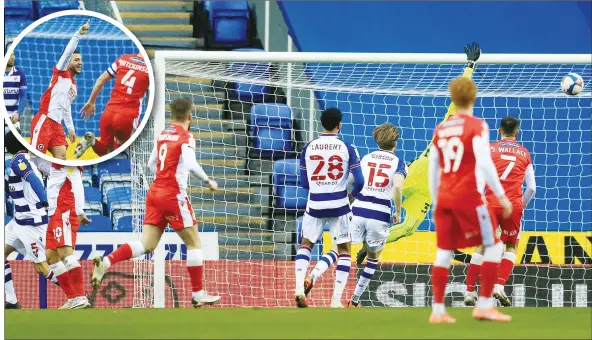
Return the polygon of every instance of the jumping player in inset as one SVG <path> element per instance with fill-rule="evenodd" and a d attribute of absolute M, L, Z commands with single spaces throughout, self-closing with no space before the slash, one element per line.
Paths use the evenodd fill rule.
<path fill-rule="evenodd" d="M 141 240 L 124 244 L 108 256 L 95 258 L 91 281 L 94 287 L 98 288 L 106 272 L 113 264 L 149 253 L 154 251 L 167 225 L 174 229 L 187 247 L 187 270 L 190 277 L 192 292 L 192 303 L 194 307 L 198 307 L 215 304 L 220 300 L 220 296 L 211 296 L 205 292 L 203 282 L 203 256 L 201 242 L 197 229 L 197 222 L 187 192 L 188 181 L 190 173 L 202 180 L 212 191 L 216 191 L 218 187 L 217 183 L 208 177 L 196 160 L 195 141 L 192 134 L 189 130 L 193 106 L 190 100 L 183 98 L 178 98 L 170 103 L 172 123 L 161 133 L 149 159 L 149 167 L 155 174 L 155 178 L 147 193 L 145 218 L 143 223 Z"/>
<path fill-rule="evenodd" d="M 76 48 L 79 40 L 89 31 L 89 22 L 87 22 L 74 34 L 53 70 L 51 81 L 49 86 L 42 96 L 38 113 L 34 116 L 31 122 L 31 145 L 37 150 L 43 153 L 49 152 L 56 158 L 65 160 L 67 148 L 66 136 L 62 127 L 63 119 L 68 130 L 68 138 L 72 144 L 76 138 L 71 109 L 71 105 L 77 95 L 77 85 L 74 77 L 82 71 L 82 56 Z"/>
<path fill-rule="evenodd" d="M 149 86 L 149 74 L 145 59 L 139 54 L 127 54 L 119 57 L 96 81 L 89 99 L 81 111 L 83 119 L 90 119 L 96 112 L 96 99 L 108 81 L 115 79 L 115 84 L 112 90 L 110 99 L 100 119 L 100 140 L 91 132 L 87 132 L 75 148 L 75 157 L 80 158 L 88 148 L 92 147 L 96 155 L 103 156 L 116 149 L 130 138 L 133 132 L 137 127 L 141 109 L 142 99 L 145 95 Z"/>

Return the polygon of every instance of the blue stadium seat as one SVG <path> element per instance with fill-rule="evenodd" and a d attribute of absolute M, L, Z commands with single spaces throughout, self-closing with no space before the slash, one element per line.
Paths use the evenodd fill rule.
<path fill-rule="evenodd" d="M 66 10 L 72 10 L 79 9 L 79 1 L 68 0 L 54 1 L 50 1 L 44 0 L 46 1 L 39 1 L 38 6 L 38 13 L 39 17 L 43 17 L 50 14 L 61 11 Z"/>
<path fill-rule="evenodd" d="M 127 215 L 118 219 L 116 224 L 115 226 L 115 230 L 121 232 L 133 232 L 132 217 L 131 215 Z"/>
<path fill-rule="evenodd" d="M 86 214 L 89 215 L 103 215 L 103 206 L 101 202 L 90 202 L 86 201 L 84 209 Z"/>
<path fill-rule="evenodd" d="M 291 109 L 286 104 L 257 104 L 251 107 L 250 119 L 251 129 L 251 135 L 254 139 L 253 147 L 261 152 L 261 156 L 284 156 L 288 153 L 294 151 L 293 122 Z"/>
<path fill-rule="evenodd" d="M 246 46 L 250 43 L 249 34 L 249 25 L 250 17 L 248 1 L 204 1 L 204 10 L 208 11 L 209 27 L 211 34 L 211 41 L 208 43 L 213 46 L 224 47 L 242 47 Z"/>
<path fill-rule="evenodd" d="M 13 17 L 6 17 L 5 26 L 5 36 L 11 38 L 10 40 L 14 39 L 19 34 L 34 21 L 27 18 Z"/>
<path fill-rule="evenodd" d="M 253 103 L 264 102 L 270 92 L 268 86 L 250 83 L 232 83 L 232 89 L 229 93 L 229 98 Z M 252 63 L 238 62 L 229 63 L 229 71 L 232 73 L 246 75 L 251 79 L 265 79 L 269 78 L 271 64 L 264 62 L 256 62 Z M 240 48 L 233 51 L 248 52 L 264 51 L 260 49 L 250 48 Z"/>
<path fill-rule="evenodd" d="M 116 225 L 118 220 L 123 217 L 131 215 L 132 213 L 131 209 L 131 205 L 126 206 L 128 209 L 123 208 L 119 208 L 123 206 L 118 203 L 114 203 L 112 207 L 110 208 L 112 209 L 110 217 L 113 225 Z"/>
<path fill-rule="evenodd" d="M 131 186 L 131 162 L 127 159 L 120 158 L 118 159 L 111 159 L 107 161 L 101 163 L 97 165 L 97 174 L 99 186 L 104 191 L 104 184 L 109 183 L 126 183 Z"/>
<path fill-rule="evenodd" d="M 278 160 L 274 162 L 273 176 L 274 194 L 275 199 L 274 208 L 285 209 L 289 211 L 301 211 L 305 209 L 308 196 L 308 190 L 301 188 L 298 183 L 299 165 L 297 159 L 286 159 L 282 160 Z"/>
<path fill-rule="evenodd" d="M 87 213 L 87 217 L 93 222 L 85 226 L 81 226 L 79 229 L 80 232 L 113 232 L 113 225 L 108 217 L 100 215 L 88 215 Z"/>
<path fill-rule="evenodd" d="M 121 203 L 130 204 L 131 202 L 131 187 L 113 187 L 107 191 L 106 196 L 106 201 L 108 212 L 110 213 L 113 205 L 117 203 Z"/>
<path fill-rule="evenodd" d="M 5 22 L 8 23 L 13 17 L 26 18 L 31 20 L 35 20 L 34 12 L 33 1 L 29 0 L 5 0 L 5 8 L 4 12 L 5 18 Z"/>
<path fill-rule="evenodd" d="M 322 256 L 324 253 L 323 237 L 321 237 L 317 243 L 313 248 L 311 252 L 311 261 L 319 261 Z M 301 243 L 302 239 L 302 226 L 303 216 L 301 216 L 296 219 L 297 233 L 297 245 L 298 247 Z M 328 226 L 325 226 L 323 230 L 328 232 Z M 328 248 L 327 251 L 329 250 Z"/>
<path fill-rule="evenodd" d="M 84 189 L 85 201 L 90 203 L 91 202 L 101 203 L 102 199 L 101 198 L 101 193 L 99 189 L 94 187 L 84 187 Z"/>

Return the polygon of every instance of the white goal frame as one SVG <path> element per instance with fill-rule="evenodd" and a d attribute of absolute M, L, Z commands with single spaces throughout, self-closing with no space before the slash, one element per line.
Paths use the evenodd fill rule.
<path fill-rule="evenodd" d="M 463 64 L 467 62 L 465 54 L 429 53 L 332 53 L 310 52 L 249 52 L 160 50 L 155 52 L 154 68 L 156 85 L 154 106 L 151 113 L 154 123 L 154 135 L 155 141 L 165 126 L 165 109 L 166 75 L 165 64 L 167 60 L 175 61 L 216 62 L 252 62 L 293 63 L 355 63 L 378 64 L 382 63 L 393 64 Z M 592 54 L 487 54 L 482 55 L 479 60 L 479 64 L 572 64 L 577 65 L 590 64 L 592 60 Z M 160 242 L 152 258 L 154 262 L 154 308 L 165 308 L 165 257 L 164 242 Z M 314 135 L 312 120 L 314 108 L 311 104 L 310 122 L 307 127 L 309 139 Z M 291 76 L 290 67 L 288 67 L 287 91 L 290 92 Z M 311 101 L 315 100 L 311 95 Z"/>

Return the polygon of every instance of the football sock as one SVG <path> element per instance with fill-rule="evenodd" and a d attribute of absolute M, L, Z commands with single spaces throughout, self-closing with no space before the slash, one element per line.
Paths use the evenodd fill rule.
<path fill-rule="evenodd" d="M 498 276 L 499 262 L 500 262 L 503 249 L 503 244 L 499 241 L 497 244 L 485 248 L 484 255 L 484 261 L 482 265 L 481 276 L 481 286 L 479 292 L 479 297 L 476 308 L 487 309 L 493 307 L 493 302 L 492 294 L 494 286 Z"/>
<path fill-rule="evenodd" d="M 192 292 L 199 292 L 203 290 L 203 256 L 202 249 L 187 249 L 187 256 L 186 267 L 190 277 Z"/>
<path fill-rule="evenodd" d="M 505 252 L 502 257 L 501 264 L 500 262 L 499 272 L 498 276 L 497 283 L 504 286 L 509 278 L 512 272 L 514 264 L 516 260 L 516 254 L 511 252 Z"/>
<path fill-rule="evenodd" d="M 466 279 L 467 292 L 474 292 L 476 283 L 479 277 L 481 271 L 481 267 L 483 260 L 483 255 L 477 253 L 473 253 L 471 259 L 467 272 Z"/>
<path fill-rule="evenodd" d="M 336 252 L 332 249 L 331 251 L 325 254 L 321 257 L 320 261 L 318 261 L 311 274 L 311 277 L 314 283 L 328 268 L 332 266 L 332 264 L 336 261 L 338 256 Z"/>
<path fill-rule="evenodd" d="M 351 254 L 340 254 L 338 257 L 334 289 L 333 298 L 332 296 L 333 301 L 340 301 L 344 289 L 347 283 L 347 278 L 348 280 L 349 273 L 351 266 Z"/>
<path fill-rule="evenodd" d="M 297 252 L 295 259 L 295 295 L 304 295 L 304 281 L 309 264 L 311 255 L 311 248 L 304 246 L 300 246 Z"/>
<path fill-rule="evenodd" d="M 73 297 L 78 297 L 85 296 L 84 292 L 83 279 L 83 272 L 82 268 L 74 255 L 71 255 L 64 258 L 64 263 L 67 269 L 70 274 L 70 280 L 71 290 Z"/>
<path fill-rule="evenodd" d="M 361 275 L 358 279 L 352 298 L 352 302 L 356 304 L 358 303 L 361 296 L 367 288 L 375 272 L 378 263 L 378 259 L 368 258 L 364 270 Z"/>
<path fill-rule="evenodd" d="M 436 259 L 431 271 L 431 275 L 433 294 L 433 298 L 432 313 L 441 315 L 445 313 L 444 296 L 445 298 L 445 289 L 448 281 L 449 271 L 449 267 L 454 255 L 454 252 L 450 250 L 446 250 L 438 249 L 436 253 Z"/>
<path fill-rule="evenodd" d="M 10 265 L 7 261 L 5 264 L 5 296 L 6 302 L 13 304 L 15 304 L 18 302 L 14 288 L 14 284 L 12 278 L 12 273 Z"/>
<path fill-rule="evenodd" d="M 62 261 L 56 263 L 49 266 L 54 273 L 55 277 L 56 277 L 60 287 L 64 292 L 67 298 L 70 299 L 74 298 L 72 291 L 71 278 L 71 273 L 67 269 L 65 265 Z"/>
<path fill-rule="evenodd" d="M 121 246 L 109 255 L 103 259 L 103 261 L 106 270 L 112 265 L 122 261 L 126 260 L 146 254 L 146 251 L 141 241 L 136 241 L 128 243 Z"/>

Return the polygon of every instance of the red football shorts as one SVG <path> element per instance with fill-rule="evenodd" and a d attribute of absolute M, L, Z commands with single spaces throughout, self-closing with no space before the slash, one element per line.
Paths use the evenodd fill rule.
<path fill-rule="evenodd" d="M 496 230 L 497 224 L 495 216 L 491 210 L 486 204 L 482 204 L 473 208 L 464 206 L 461 208 L 453 208 L 441 207 L 437 205 L 434 213 L 436 229 L 437 243 L 438 248 L 445 250 L 453 250 L 481 245 L 489 246 L 494 244 L 499 241 L 496 236 Z"/>
<path fill-rule="evenodd" d="M 75 211 L 68 210 L 64 212 L 57 211 L 50 218 L 46 234 L 46 249 L 56 250 L 61 247 L 68 246 L 75 248 L 77 235 L 80 223 L 76 214 Z"/>
<path fill-rule="evenodd" d="M 491 208 L 501 228 L 502 233 L 500 238 L 503 243 L 513 244 L 517 244 L 520 238 L 521 223 L 523 215 L 523 209 L 520 207 L 514 206 L 511 215 L 506 219 L 503 218 L 503 207 L 493 207 Z"/>
<path fill-rule="evenodd" d="M 148 192 L 146 203 L 146 209 L 144 225 L 153 225 L 165 229 L 168 223 L 173 230 L 179 230 L 196 225 L 197 221 L 188 197 L 178 198 L 176 194 L 166 193 L 161 190 L 151 188 Z"/>
<path fill-rule="evenodd" d="M 139 111 L 137 108 L 128 108 L 123 107 L 119 108 L 107 108 L 103 113 L 100 119 L 100 133 L 101 141 L 105 142 L 112 150 L 114 138 L 118 140 L 118 144 L 122 144 L 130 138 L 138 123 Z"/>
<path fill-rule="evenodd" d="M 36 149 L 44 153 L 50 148 L 63 145 L 67 146 L 66 136 L 61 124 L 53 120 L 46 115 L 38 113 L 33 118 L 31 122 L 31 145 Z"/>

